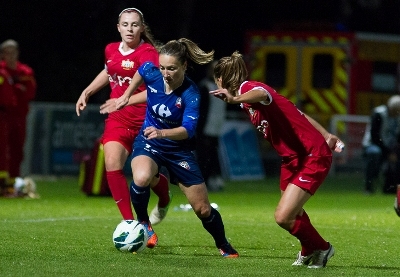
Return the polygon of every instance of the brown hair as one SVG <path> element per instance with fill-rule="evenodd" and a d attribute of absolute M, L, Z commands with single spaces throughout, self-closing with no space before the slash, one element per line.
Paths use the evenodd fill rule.
<path fill-rule="evenodd" d="M 161 47 L 159 54 L 168 55 L 176 57 L 181 64 L 183 64 L 189 59 L 198 64 L 206 64 L 212 61 L 214 57 L 214 50 L 209 52 L 205 52 L 195 43 L 190 40 L 185 38 L 182 38 L 178 40 L 171 40 Z"/>
<path fill-rule="evenodd" d="M 237 50 L 229 57 L 224 57 L 219 60 L 214 68 L 214 79 L 222 78 L 222 84 L 221 82 L 222 88 L 227 89 L 230 93 L 236 96 L 240 86 L 248 77 L 248 72 L 245 63 L 241 54 Z"/>
<path fill-rule="evenodd" d="M 154 39 L 154 38 L 149 26 L 147 24 L 144 19 L 143 13 L 139 10 L 135 8 L 127 8 L 120 12 L 120 13 L 118 17 L 118 24 L 119 24 L 121 16 L 124 13 L 130 13 L 134 12 L 138 14 L 140 18 L 141 22 L 144 27 L 144 31 L 141 34 L 141 39 L 157 48 L 161 47 L 160 46 L 160 43 Z"/>

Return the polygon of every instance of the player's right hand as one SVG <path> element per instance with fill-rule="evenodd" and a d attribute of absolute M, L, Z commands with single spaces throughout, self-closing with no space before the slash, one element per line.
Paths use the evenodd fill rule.
<path fill-rule="evenodd" d="M 329 146 L 331 150 L 340 153 L 344 149 L 345 145 L 336 135 L 330 134 L 329 134 L 327 139 L 326 137 L 326 142 Z"/>
<path fill-rule="evenodd" d="M 89 98 L 85 92 L 82 92 L 82 93 L 79 98 L 76 104 L 76 112 L 77 116 L 80 116 L 80 111 L 84 110 L 86 107 L 88 99 Z"/>
<path fill-rule="evenodd" d="M 225 89 L 219 89 L 211 91 L 209 93 L 218 98 L 224 101 L 229 103 L 233 96 L 229 94 L 229 92 Z"/>
<path fill-rule="evenodd" d="M 116 108 L 117 110 L 121 109 L 127 105 L 129 101 L 129 97 L 128 95 L 124 93 L 124 94 L 115 100 Z"/>

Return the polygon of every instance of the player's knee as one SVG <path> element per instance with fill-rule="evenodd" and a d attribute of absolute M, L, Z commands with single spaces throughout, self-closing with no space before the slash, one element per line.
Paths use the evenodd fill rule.
<path fill-rule="evenodd" d="M 205 203 L 200 203 L 202 204 L 198 204 L 192 205 L 192 207 L 194 211 L 197 216 L 197 217 L 201 218 L 205 218 L 209 216 L 211 212 L 211 206 Z"/>
<path fill-rule="evenodd" d="M 107 171 L 113 171 L 120 170 L 124 167 L 123 166 L 120 160 L 116 157 L 110 155 L 105 157 L 105 167 Z"/>
<path fill-rule="evenodd" d="M 133 177 L 134 182 L 137 186 L 144 187 L 149 185 L 153 178 L 154 177 L 144 171 L 139 171 L 134 173 L 134 179 Z"/>
<path fill-rule="evenodd" d="M 277 212 L 275 212 L 275 220 L 278 225 L 284 229 L 289 230 L 290 230 L 292 224 L 292 220 L 287 216 L 284 214 Z"/>

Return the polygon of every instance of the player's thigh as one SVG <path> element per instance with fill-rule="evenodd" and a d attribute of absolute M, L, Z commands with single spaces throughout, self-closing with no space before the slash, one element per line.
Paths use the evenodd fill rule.
<path fill-rule="evenodd" d="M 285 191 L 282 192 L 281 198 L 276 209 L 275 213 L 275 217 L 277 221 L 283 221 L 288 220 L 295 219 L 297 215 L 301 214 L 304 204 L 308 201 L 311 196 L 311 194 L 305 190 L 291 183 L 287 187 Z"/>

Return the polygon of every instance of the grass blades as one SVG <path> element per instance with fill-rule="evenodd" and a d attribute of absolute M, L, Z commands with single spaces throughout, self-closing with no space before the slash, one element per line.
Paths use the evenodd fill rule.
<path fill-rule="evenodd" d="M 355 174 L 344 174 L 335 177 L 330 176 L 305 207 L 314 225 L 324 238 L 331 242 L 337 252 L 324 269 L 311 269 L 291 266 L 300 248 L 296 239 L 275 224 L 273 214 L 279 198 L 278 179 L 274 177 L 262 181 L 228 182 L 223 192 L 210 192 L 210 201 L 218 204 L 225 226 L 227 237 L 240 254 L 239 259 L 225 259 L 221 257 L 212 240 L 192 211 L 184 211 L 174 208 L 187 202 L 177 187 L 171 186 L 174 197 L 167 218 L 154 228 L 159 238 L 159 244 L 153 249 L 147 249 L 136 255 L 118 252 L 112 244 L 112 232 L 121 219 L 118 210 L 111 197 L 88 197 L 79 191 L 76 178 L 67 177 L 54 180 L 36 180 L 41 199 L 12 199 L 0 198 L 0 276 L 163 276 L 302 276 L 400 276 L 400 266 L 398 262 L 398 251 L 400 244 L 398 228 L 400 221 L 393 209 L 394 195 L 375 194 L 363 195 L 362 176 Z M 156 204 L 156 197 L 152 194 L 149 210 Z"/>

